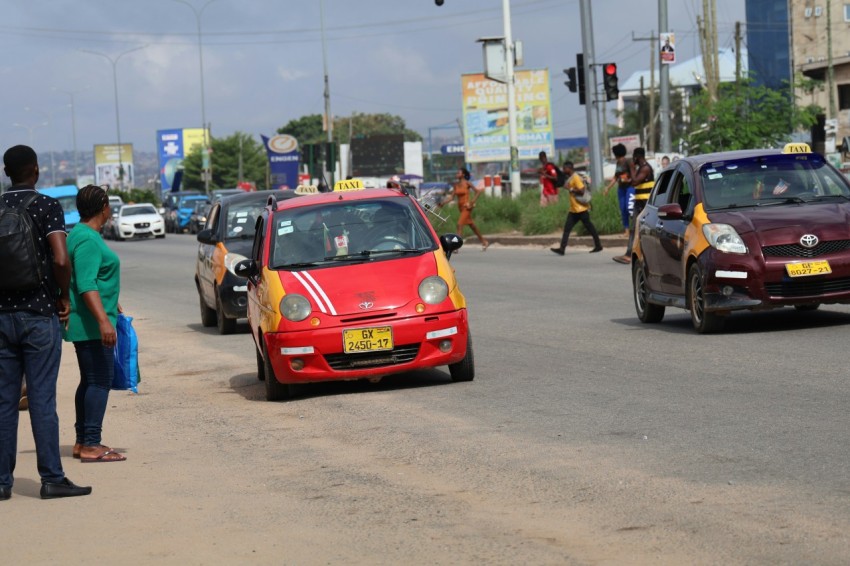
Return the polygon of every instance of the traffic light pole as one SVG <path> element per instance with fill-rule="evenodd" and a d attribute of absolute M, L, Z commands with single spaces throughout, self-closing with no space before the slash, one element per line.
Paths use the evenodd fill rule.
<path fill-rule="evenodd" d="M 672 152 L 671 143 L 669 80 L 669 65 L 665 64 L 660 64 L 660 107 L 659 111 L 660 127 L 660 148 L 663 153 L 668 153 Z M 659 36 L 668 31 L 667 0 L 659 0 L 658 4 L 659 18 Z M 658 57 L 660 46 L 656 45 L 653 54 L 654 59 Z"/>
<path fill-rule="evenodd" d="M 599 138 L 599 131 L 597 117 L 598 109 L 596 91 L 595 59 L 592 23 L 591 0 L 580 0 L 580 10 L 582 33 L 582 44 L 584 56 L 584 95 L 587 102 L 586 107 L 586 113 L 588 140 L 590 155 L 590 166 L 591 178 L 594 185 L 598 186 L 604 182 L 603 175 L 603 164 Z"/>
<path fill-rule="evenodd" d="M 507 81 L 510 160 L 510 184 L 512 197 L 518 197 L 521 193 L 521 186 L 518 144 L 518 134 L 516 108 L 516 98 L 514 69 L 515 51 L 511 33 L 510 0 L 503 0 L 503 11 L 505 54 Z"/>

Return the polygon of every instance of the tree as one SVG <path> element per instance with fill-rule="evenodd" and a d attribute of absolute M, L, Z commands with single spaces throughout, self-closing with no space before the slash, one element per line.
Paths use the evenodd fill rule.
<path fill-rule="evenodd" d="M 758 86 L 750 79 L 743 79 L 740 84 L 726 83 L 720 85 L 717 100 L 712 103 L 706 90 L 691 99 L 691 128 L 688 133 L 689 151 L 695 153 L 774 147 L 783 143 L 794 130 L 808 127 L 815 123 L 816 114 L 823 111 L 815 106 L 797 108 L 794 101 L 789 95 L 789 89 L 774 90 L 764 86 Z"/>
<path fill-rule="evenodd" d="M 337 143 L 350 143 L 349 132 L 353 137 L 387 134 L 403 134 L 405 141 L 421 141 L 422 137 L 419 133 L 407 128 L 404 118 L 386 113 L 373 114 L 355 113 L 347 117 L 338 117 L 334 119 L 333 140 Z M 327 134 L 323 129 L 323 122 L 322 115 L 314 114 L 301 117 L 291 121 L 276 131 L 280 134 L 287 134 L 295 137 L 300 145 L 319 143 L 327 141 Z"/>
<path fill-rule="evenodd" d="M 266 176 L 267 159 L 263 145 L 248 134 L 241 132 L 237 132 L 228 137 L 222 138 L 212 138 L 211 143 L 212 152 L 211 157 L 212 179 L 210 183 L 210 188 L 235 188 L 239 181 L 254 183 L 258 187 L 267 187 Z M 201 177 L 202 157 L 200 148 L 196 147 L 184 160 L 183 188 L 204 190 L 204 183 Z M 240 154 L 242 161 L 242 179 L 239 178 L 239 164 Z"/>

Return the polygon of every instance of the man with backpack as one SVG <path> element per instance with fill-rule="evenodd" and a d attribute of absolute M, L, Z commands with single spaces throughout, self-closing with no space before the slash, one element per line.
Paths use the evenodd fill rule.
<path fill-rule="evenodd" d="M 559 170 L 553 163 L 549 162 L 545 151 L 539 152 L 539 159 L 541 166 L 539 169 L 541 188 L 540 206 L 544 207 L 550 204 L 556 204 L 558 201 L 558 188 L 564 185 L 565 178 L 561 172 L 559 179 Z"/>
<path fill-rule="evenodd" d="M 37 465 L 42 484 L 40 494 L 43 499 L 88 495 L 92 488 L 74 485 L 64 474 L 60 458 L 58 416 L 56 410 L 56 389 L 62 345 L 60 322 L 67 321 L 70 312 L 69 289 L 71 272 L 65 238 L 63 209 L 56 199 L 37 193 L 34 187 L 40 176 L 36 153 L 29 146 L 19 145 L 8 149 L 3 156 L 5 171 L 14 185 L 0 197 L 0 336 L 0 501 L 11 498 L 17 451 L 18 408 L 23 377 L 26 373 L 28 404 L 37 458 Z"/>

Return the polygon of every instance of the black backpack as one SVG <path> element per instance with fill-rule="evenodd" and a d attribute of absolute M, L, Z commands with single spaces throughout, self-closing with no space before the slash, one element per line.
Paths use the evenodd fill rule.
<path fill-rule="evenodd" d="M 553 185 L 557 188 L 563 188 L 567 180 L 567 177 L 562 168 L 555 166 L 556 174 L 556 178 Z"/>
<path fill-rule="evenodd" d="M 29 195 L 16 207 L 8 206 L 0 196 L 0 263 L 3 267 L 0 273 L 0 291 L 26 291 L 40 287 L 46 269 L 38 255 L 37 228 L 26 208 L 40 195 L 34 192 Z"/>

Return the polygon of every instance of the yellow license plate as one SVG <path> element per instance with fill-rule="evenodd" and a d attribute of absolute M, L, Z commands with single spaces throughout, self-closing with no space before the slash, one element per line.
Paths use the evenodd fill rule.
<path fill-rule="evenodd" d="M 800 277 L 816 275 L 828 274 L 832 273 L 830 265 L 825 259 L 820 261 L 793 263 L 786 264 L 786 268 L 787 274 L 791 277 Z"/>
<path fill-rule="evenodd" d="M 350 353 L 371 352 L 389 350 L 393 349 L 393 343 L 392 328 L 388 326 L 380 327 L 353 329 L 343 330 L 344 353 Z"/>

